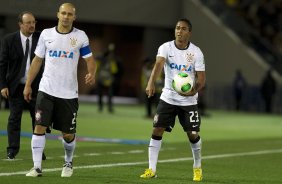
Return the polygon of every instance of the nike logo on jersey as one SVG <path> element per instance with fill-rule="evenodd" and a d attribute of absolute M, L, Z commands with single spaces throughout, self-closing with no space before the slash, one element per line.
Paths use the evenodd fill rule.
<path fill-rule="evenodd" d="M 174 55 L 169 55 L 169 57 L 174 57 Z"/>
<path fill-rule="evenodd" d="M 192 125 L 193 128 L 197 127 L 199 125 Z"/>

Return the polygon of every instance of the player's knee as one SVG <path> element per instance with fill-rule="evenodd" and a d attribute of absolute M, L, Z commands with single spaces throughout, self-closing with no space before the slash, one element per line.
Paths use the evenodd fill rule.
<path fill-rule="evenodd" d="M 163 137 L 162 136 L 165 130 L 165 128 L 159 127 L 154 127 L 152 135 L 157 136 Z"/>
<path fill-rule="evenodd" d="M 37 134 L 41 134 L 39 135 L 45 134 L 45 132 L 47 128 L 47 127 L 40 125 L 36 125 L 34 129 L 34 133 Z"/>
<path fill-rule="evenodd" d="M 73 141 L 75 137 L 75 135 L 73 134 L 63 134 L 63 138 L 67 143 L 68 141 L 68 143 Z"/>
<path fill-rule="evenodd" d="M 189 140 L 191 143 L 199 141 L 197 140 L 200 139 L 200 137 L 198 133 L 199 132 L 190 131 L 188 132 L 187 133 Z"/>

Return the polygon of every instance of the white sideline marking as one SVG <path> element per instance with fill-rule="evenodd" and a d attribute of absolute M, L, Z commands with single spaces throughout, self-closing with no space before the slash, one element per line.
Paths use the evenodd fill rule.
<path fill-rule="evenodd" d="M 102 154 L 98 153 L 86 153 L 83 155 L 88 156 L 100 156 Z"/>
<path fill-rule="evenodd" d="M 130 150 L 132 151 L 128 151 L 128 153 L 133 154 L 144 153 L 146 151 L 142 150 Z"/>
<path fill-rule="evenodd" d="M 207 159 L 226 158 L 231 157 L 248 156 L 259 155 L 277 153 L 282 153 L 282 149 L 276 149 L 274 150 L 266 150 L 250 152 L 234 153 L 226 154 L 212 155 L 206 156 L 202 156 L 202 159 Z M 137 162 L 119 163 L 105 164 L 97 165 L 93 165 L 79 166 L 73 168 L 75 169 L 80 169 L 99 168 L 113 167 L 122 166 L 126 166 L 139 165 L 146 164 L 149 162 L 147 161 L 143 161 L 141 162 Z M 191 157 L 187 157 L 183 158 L 169 159 L 164 160 L 160 160 L 157 162 L 162 163 L 168 163 L 173 162 L 186 161 L 193 160 L 193 158 Z M 20 175 L 24 175 L 29 171 L 21 171 L 17 172 L 5 173 L 0 173 L 0 176 L 5 176 Z M 43 172 L 49 172 L 60 171 L 63 169 L 61 168 L 54 168 L 52 169 L 43 169 Z"/>
<path fill-rule="evenodd" d="M 123 152 L 109 152 L 109 154 L 118 155 L 126 154 Z"/>
<path fill-rule="evenodd" d="M 11 162 L 23 160 L 24 159 L 1 159 L 4 161 Z"/>

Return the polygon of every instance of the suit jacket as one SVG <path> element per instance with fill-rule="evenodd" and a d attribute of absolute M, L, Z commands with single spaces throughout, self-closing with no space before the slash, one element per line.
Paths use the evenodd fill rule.
<path fill-rule="evenodd" d="M 17 88 L 20 83 L 21 76 L 20 75 L 21 68 L 24 67 L 23 59 L 24 55 L 22 44 L 21 42 L 20 31 L 16 31 L 18 32 L 11 33 L 4 37 L 1 43 L 0 60 L 0 90 L 4 88 L 8 87 L 10 96 L 13 96 Z M 36 96 L 38 91 L 40 79 L 41 79 L 43 71 L 43 64 L 41 69 L 34 80 L 32 84 L 33 96 L 34 98 Z M 32 45 L 30 59 L 32 60 L 35 56 L 34 52 L 39 38 L 40 34 L 39 32 L 34 32 L 32 36 Z"/>

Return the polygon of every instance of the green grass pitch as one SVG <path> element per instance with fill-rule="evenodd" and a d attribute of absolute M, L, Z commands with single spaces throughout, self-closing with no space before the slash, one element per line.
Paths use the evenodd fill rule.
<path fill-rule="evenodd" d="M 187 139 L 178 122 L 172 132 L 164 135 L 162 147 L 157 168 L 158 178 L 145 180 L 138 177 L 148 167 L 147 158 L 147 143 L 150 139 L 152 127 L 152 119 L 144 118 L 145 110 L 143 106 L 137 105 L 116 105 L 114 115 L 106 112 L 98 113 L 96 104 L 80 104 L 77 133 L 77 137 L 90 137 L 89 141 L 79 141 L 75 152 L 74 165 L 74 175 L 70 178 L 60 178 L 64 152 L 60 140 L 47 140 L 45 151 L 47 158 L 43 163 L 43 178 L 33 178 L 25 177 L 25 173 L 33 166 L 32 161 L 30 143 L 30 137 L 21 137 L 21 149 L 15 161 L 6 161 L 7 136 L 0 135 L 0 184 L 31 184 L 35 183 L 46 184 L 54 183 L 59 184 L 73 183 L 86 184 L 164 184 L 182 184 L 192 183 L 192 155 Z M 204 178 L 201 183 L 210 184 L 277 184 L 282 183 L 282 117 L 278 115 L 272 115 L 219 111 L 210 111 L 211 117 L 202 117 L 201 134 L 203 142 L 202 159 L 203 174 Z M 31 133 L 29 114 L 25 112 L 23 116 L 22 132 Z M 0 130 L 5 131 L 8 114 L 8 111 L 0 110 Z M 128 139 L 138 144 L 127 144 Z M 52 131 L 53 134 L 59 135 L 58 131 Z M 122 141 L 115 144 L 115 140 Z"/>

